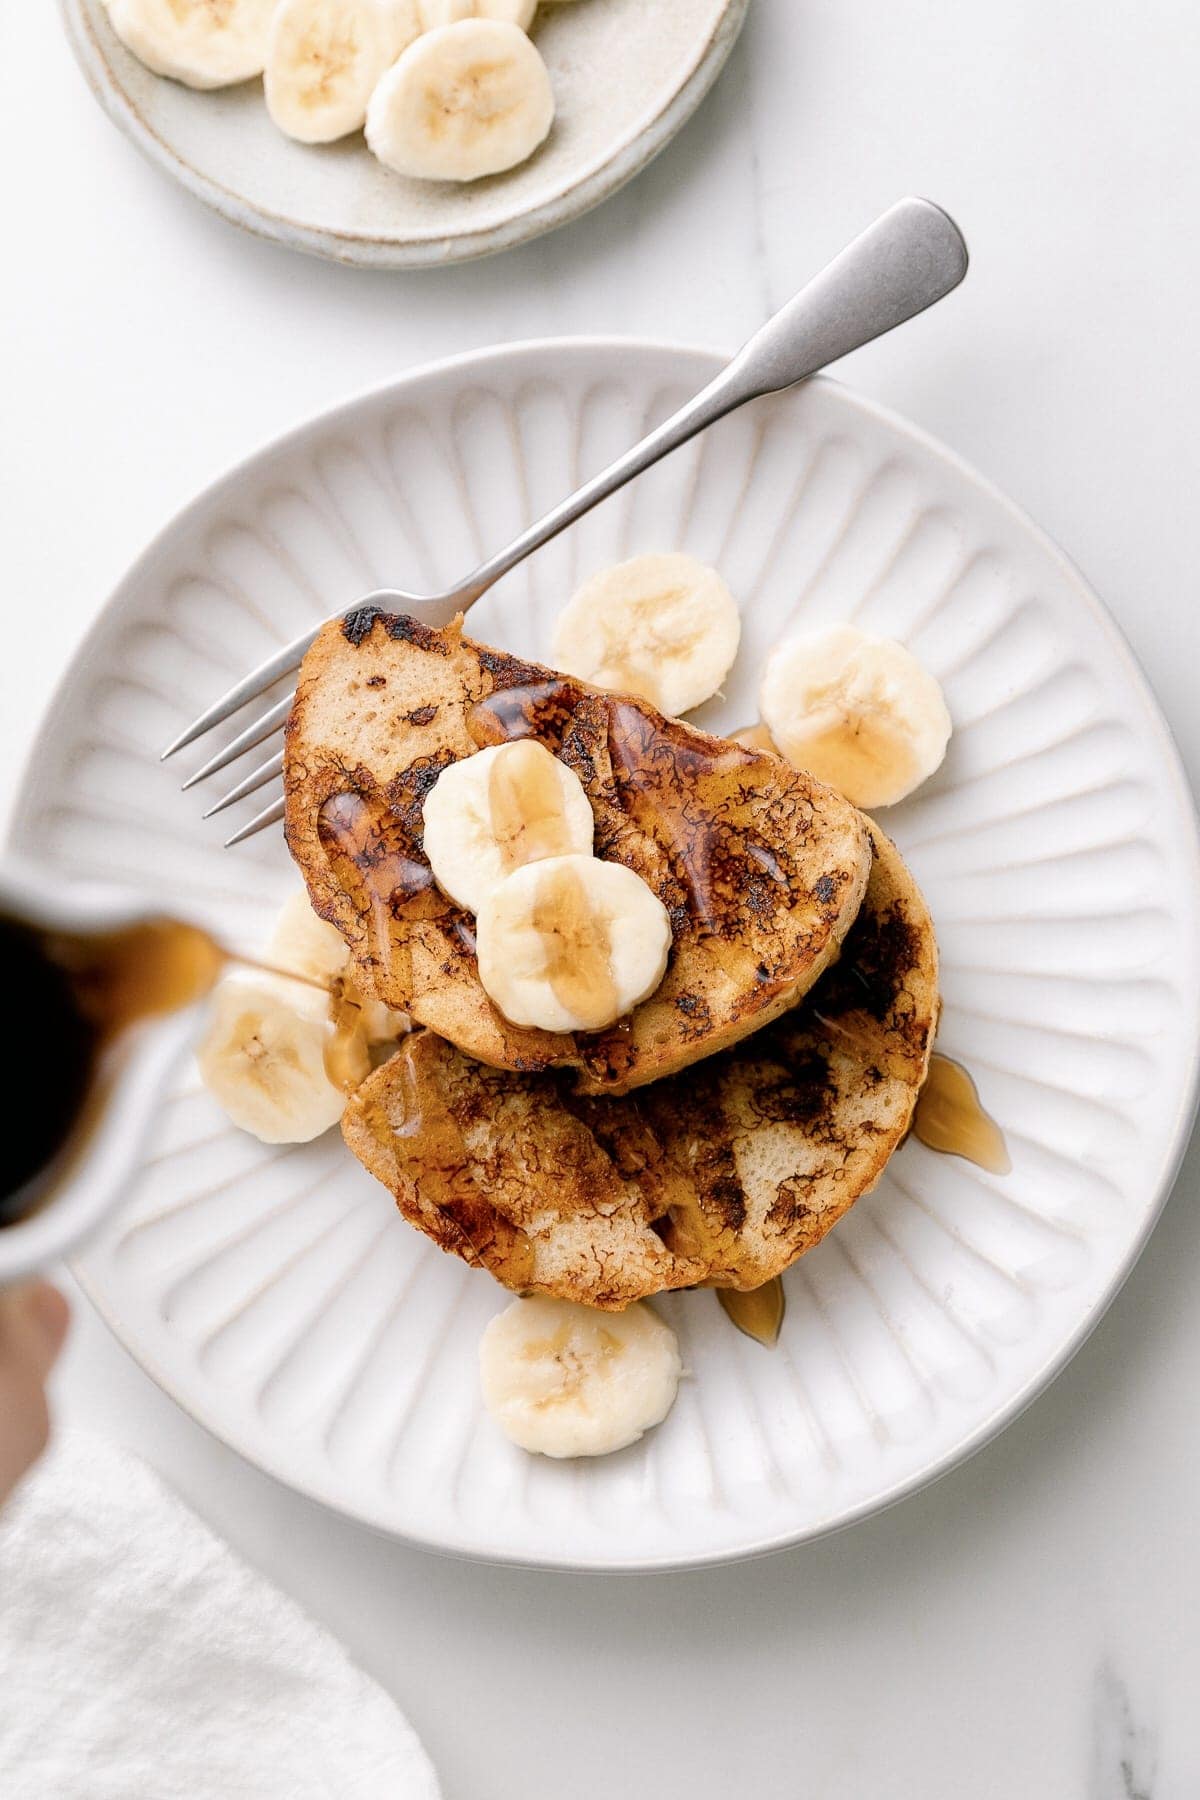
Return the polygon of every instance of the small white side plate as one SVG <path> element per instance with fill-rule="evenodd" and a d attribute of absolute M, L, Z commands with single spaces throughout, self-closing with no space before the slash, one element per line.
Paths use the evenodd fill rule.
<path fill-rule="evenodd" d="M 682 548 L 719 565 L 744 608 L 745 642 L 727 694 L 700 722 L 729 729 L 752 720 L 763 657 L 795 625 L 845 618 L 905 640 L 943 682 L 957 729 L 944 769 L 911 802 L 882 816 L 928 892 L 942 943 L 945 1004 L 940 1046 L 969 1067 L 1008 1138 L 1015 1167 L 1001 1180 L 911 1142 L 827 1242 L 789 1272 L 782 1345 L 772 1353 L 737 1335 L 706 1291 L 665 1300 L 690 1372 L 673 1414 L 644 1444 L 609 1460 L 572 1466 L 526 1458 L 500 1438 L 479 1405 L 475 1347 L 486 1319 L 508 1296 L 410 1230 L 334 1135 L 310 1147 L 271 1150 L 231 1129 L 188 1071 L 167 1100 L 139 1182 L 80 1272 L 97 1304 L 144 1366 L 210 1429 L 295 1488 L 383 1529 L 439 1549 L 536 1564 L 593 1568 L 690 1564 L 730 1558 L 815 1535 L 887 1504 L 982 1444 L 1043 1386 L 1079 1344 L 1134 1261 L 1170 1184 L 1194 1107 L 1200 1003 L 1200 883 L 1194 815 L 1170 738 L 1126 646 L 1074 569 L 1008 502 L 937 445 L 830 381 L 736 415 L 592 516 L 487 597 L 470 619 L 474 633 L 520 653 L 546 657 L 556 608 L 586 574 L 638 550 Z M 198 798 L 177 788 L 211 746 L 162 766 L 159 748 L 231 679 L 309 623 L 379 583 L 440 587 L 627 445 L 714 372 L 712 355 L 635 343 L 563 340 L 490 351 L 421 371 L 305 426 L 220 481 L 167 528 L 117 590 L 65 680 L 33 752 L 14 840 L 62 873 L 131 880 L 252 948 L 294 878 L 280 835 L 224 852 L 228 816 L 201 825 Z"/>
<path fill-rule="evenodd" d="M 750 0 L 584 0 L 542 6 L 532 34 L 551 71 L 558 113 L 550 139 L 531 160 L 511 172 L 464 186 L 406 180 L 387 171 L 369 154 L 361 135 L 331 146 L 305 146 L 287 139 L 269 121 L 259 81 L 216 92 L 196 92 L 152 74 L 115 38 L 102 0 L 60 0 L 68 36 L 90 86 L 105 110 L 148 157 L 231 222 L 288 246 L 339 261 L 378 268 L 441 266 L 513 247 L 575 219 L 637 174 L 683 125 L 715 81 L 741 30 Z"/>

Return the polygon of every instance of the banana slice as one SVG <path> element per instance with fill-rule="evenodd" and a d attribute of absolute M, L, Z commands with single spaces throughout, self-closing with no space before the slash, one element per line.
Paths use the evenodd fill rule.
<path fill-rule="evenodd" d="M 349 959 L 349 950 L 339 931 L 315 912 L 305 889 L 300 888 L 291 893 L 278 914 L 267 951 L 267 960 L 282 972 L 290 973 L 328 985 L 343 974 Z"/>
<path fill-rule="evenodd" d="M 598 573 L 579 590 L 559 616 L 554 635 L 554 660 L 559 669 L 606 689 L 637 694 L 671 717 L 690 710 L 716 694 L 735 659 L 741 635 L 737 603 L 716 571 L 686 554 L 643 555 Z"/>
<path fill-rule="evenodd" d="M 426 31 L 474 17 L 507 21 L 527 32 L 536 14 L 537 0 L 418 0 L 423 26 Z"/>
<path fill-rule="evenodd" d="M 501 1013 L 514 1025 L 560 1032 L 599 1030 L 625 1015 L 657 988 L 665 973 L 673 936 L 666 909 L 639 875 L 620 864 L 572 855 L 529 864 L 508 876 L 485 900 L 477 916 L 477 955 L 481 984 Z"/>
<path fill-rule="evenodd" d="M 279 0 L 271 22 L 264 78 L 265 100 L 273 121 L 286 134 L 304 143 L 329 143 L 364 127 L 369 99 L 382 74 L 423 30 L 414 0 Z"/>
<path fill-rule="evenodd" d="M 368 145 L 381 162 L 398 173 L 418 178 L 465 181 L 506 170 L 528 158 L 547 136 L 554 118 L 554 100 L 546 64 L 520 27 L 504 20 L 474 17 L 433 30 L 418 38 L 382 77 L 369 103 L 366 128 Z"/>
<path fill-rule="evenodd" d="M 570 854 L 591 855 L 594 831 L 592 807 L 577 775 L 542 746 L 529 739 L 483 750 L 447 767 L 424 802 L 423 846 L 438 884 L 455 903 L 476 914 L 495 887 L 518 867 L 542 859 Z"/>
<path fill-rule="evenodd" d="M 223 979 L 214 991 L 210 1023 L 196 1055 L 202 1079 L 236 1126 L 269 1143 L 302 1143 L 321 1135 L 341 1118 L 347 1094 L 329 1079 L 325 1054 L 336 1038 L 327 1000 L 320 992 L 284 978 L 235 974 Z M 364 1041 L 356 1077 L 364 1080 L 371 1066 Z"/>
<path fill-rule="evenodd" d="M 291 894 L 279 912 L 265 959 L 285 974 L 289 972 L 330 987 L 348 973 L 349 950 L 340 933 L 313 910 L 306 890 L 302 888 Z M 393 1043 L 412 1029 L 408 1014 L 389 1008 L 382 1002 L 366 996 L 361 999 L 360 1022 L 368 1044 L 373 1047 Z"/>
<path fill-rule="evenodd" d="M 109 0 L 109 18 L 119 38 L 150 70 L 196 88 L 209 89 L 235 84 L 261 74 L 266 62 L 270 21 L 276 0 Z"/>
<path fill-rule="evenodd" d="M 953 727 L 939 683 L 899 642 L 871 636 L 848 625 L 835 625 L 778 646 L 767 661 L 760 697 L 762 717 L 781 754 L 864 809 L 894 804 L 907 796 L 942 764 Z"/>
<path fill-rule="evenodd" d="M 637 1302 L 621 1313 L 601 1313 L 571 1302 L 537 1297 L 517 1300 L 489 1322 L 480 1344 L 480 1371 L 485 1407 L 510 1440 L 525 1450 L 556 1458 L 603 1455 L 630 1446 L 666 1417 L 674 1401 L 682 1368 L 676 1335 L 645 1303 Z"/>

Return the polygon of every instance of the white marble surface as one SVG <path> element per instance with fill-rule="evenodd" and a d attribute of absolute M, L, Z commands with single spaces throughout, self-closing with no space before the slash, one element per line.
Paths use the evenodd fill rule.
<path fill-rule="evenodd" d="M 609 206 L 556 237 L 495 262 L 434 275 L 372 276 L 296 260 L 238 235 L 178 195 L 116 135 L 87 98 L 45 1 L 10 10 L 0 68 L 0 164 L 6 223 L 2 538 L 6 581 L 0 797 L 9 798 L 28 737 L 63 660 L 117 576 L 161 521 L 234 457 L 342 395 L 433 354 L 542 332 L 629 330 L 731 345 L 853 230 L 903 190 L 926 191 L 956 212 L 975 253 L 968 285 L 935 314 L 857 357 L 846 376 L 942 436 L 1014 494 L 1072 552 L 1113 607 L 1158 690 L 1195 776 L 1200 770 L 1194 512 L 1200 457 L 1193 415 L 1200 359 L 1194 322 L 1200 170 L 1193 148 L 1200 31 L 1190 0 L 1097 8 L 1080 0 L 1016 0 L 990 9 L 956 0 L 760 0 L 718 92 L 655 167 Z M 1193 1800 L 1200 1791 L 1198 1449 L 1200 1158 L 1193 1154 L 1151 1246 L 1097 1334 L 1044 1399 L 975 1461 L 893 1512 L 826 1542 L 749 1567 L 653 1579 L 562 1578 L 468 1567 L 407 1551 L 338 1522 L 259 1477 L 179 1414 L 113 1345 L 82 1303 L 57 1394 L 60 1412 L 141 1448 L 215 1526 L 344 1637 L 359 1660 L 402 1698 L 442 1771 L 449 1800 L 609 1800 L 615 1792 L 716 1800 L 733 1789 L 825 1800 Z"/>

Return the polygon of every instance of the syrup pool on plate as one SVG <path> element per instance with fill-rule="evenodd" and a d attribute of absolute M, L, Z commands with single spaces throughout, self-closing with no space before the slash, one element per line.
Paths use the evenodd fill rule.
<path fill-rule="evenodd" d="M 913 1134 L 931 1150 L 964 1158 L 994 1175 L 1009 1174 L 1012 1166 L 1003 1132 L 983 1107 L 974 1081 L 962 1064 L 936 1052 L 931 1059 L 928 1076 L 919 1096 L 913 1123 Z"/>
<path fill-rule="evenodd" d="M 748 1291 L 718 1289 L 718 1300 L 725 1313 L 738 1330 L 768 1348 L 774 1347 L 778 1340 L 785 1311 L 785 1296 L 781 1278 L 776 1277 L 761 1287 Z"/>

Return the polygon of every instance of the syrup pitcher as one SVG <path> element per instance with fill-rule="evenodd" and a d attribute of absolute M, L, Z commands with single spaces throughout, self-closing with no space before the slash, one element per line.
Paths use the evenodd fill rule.
<path fill-rule="evenodd" d="M 194 1033 L 196 1004 L 212 989 L 227 956 L 202 929 L 170 918 L 130 892 L 86 884 L 64 886 L 27 862 L 7 858 L 0 865 L 0 942 L 8 972 L 10 1013 L 16 1024 L 7 1070 L 6 1130 L 0 1156 L 0 1285 L 12 1283 L 54 1263 L 79 1244 L 123 1197 L 164 1083 Z"/>

